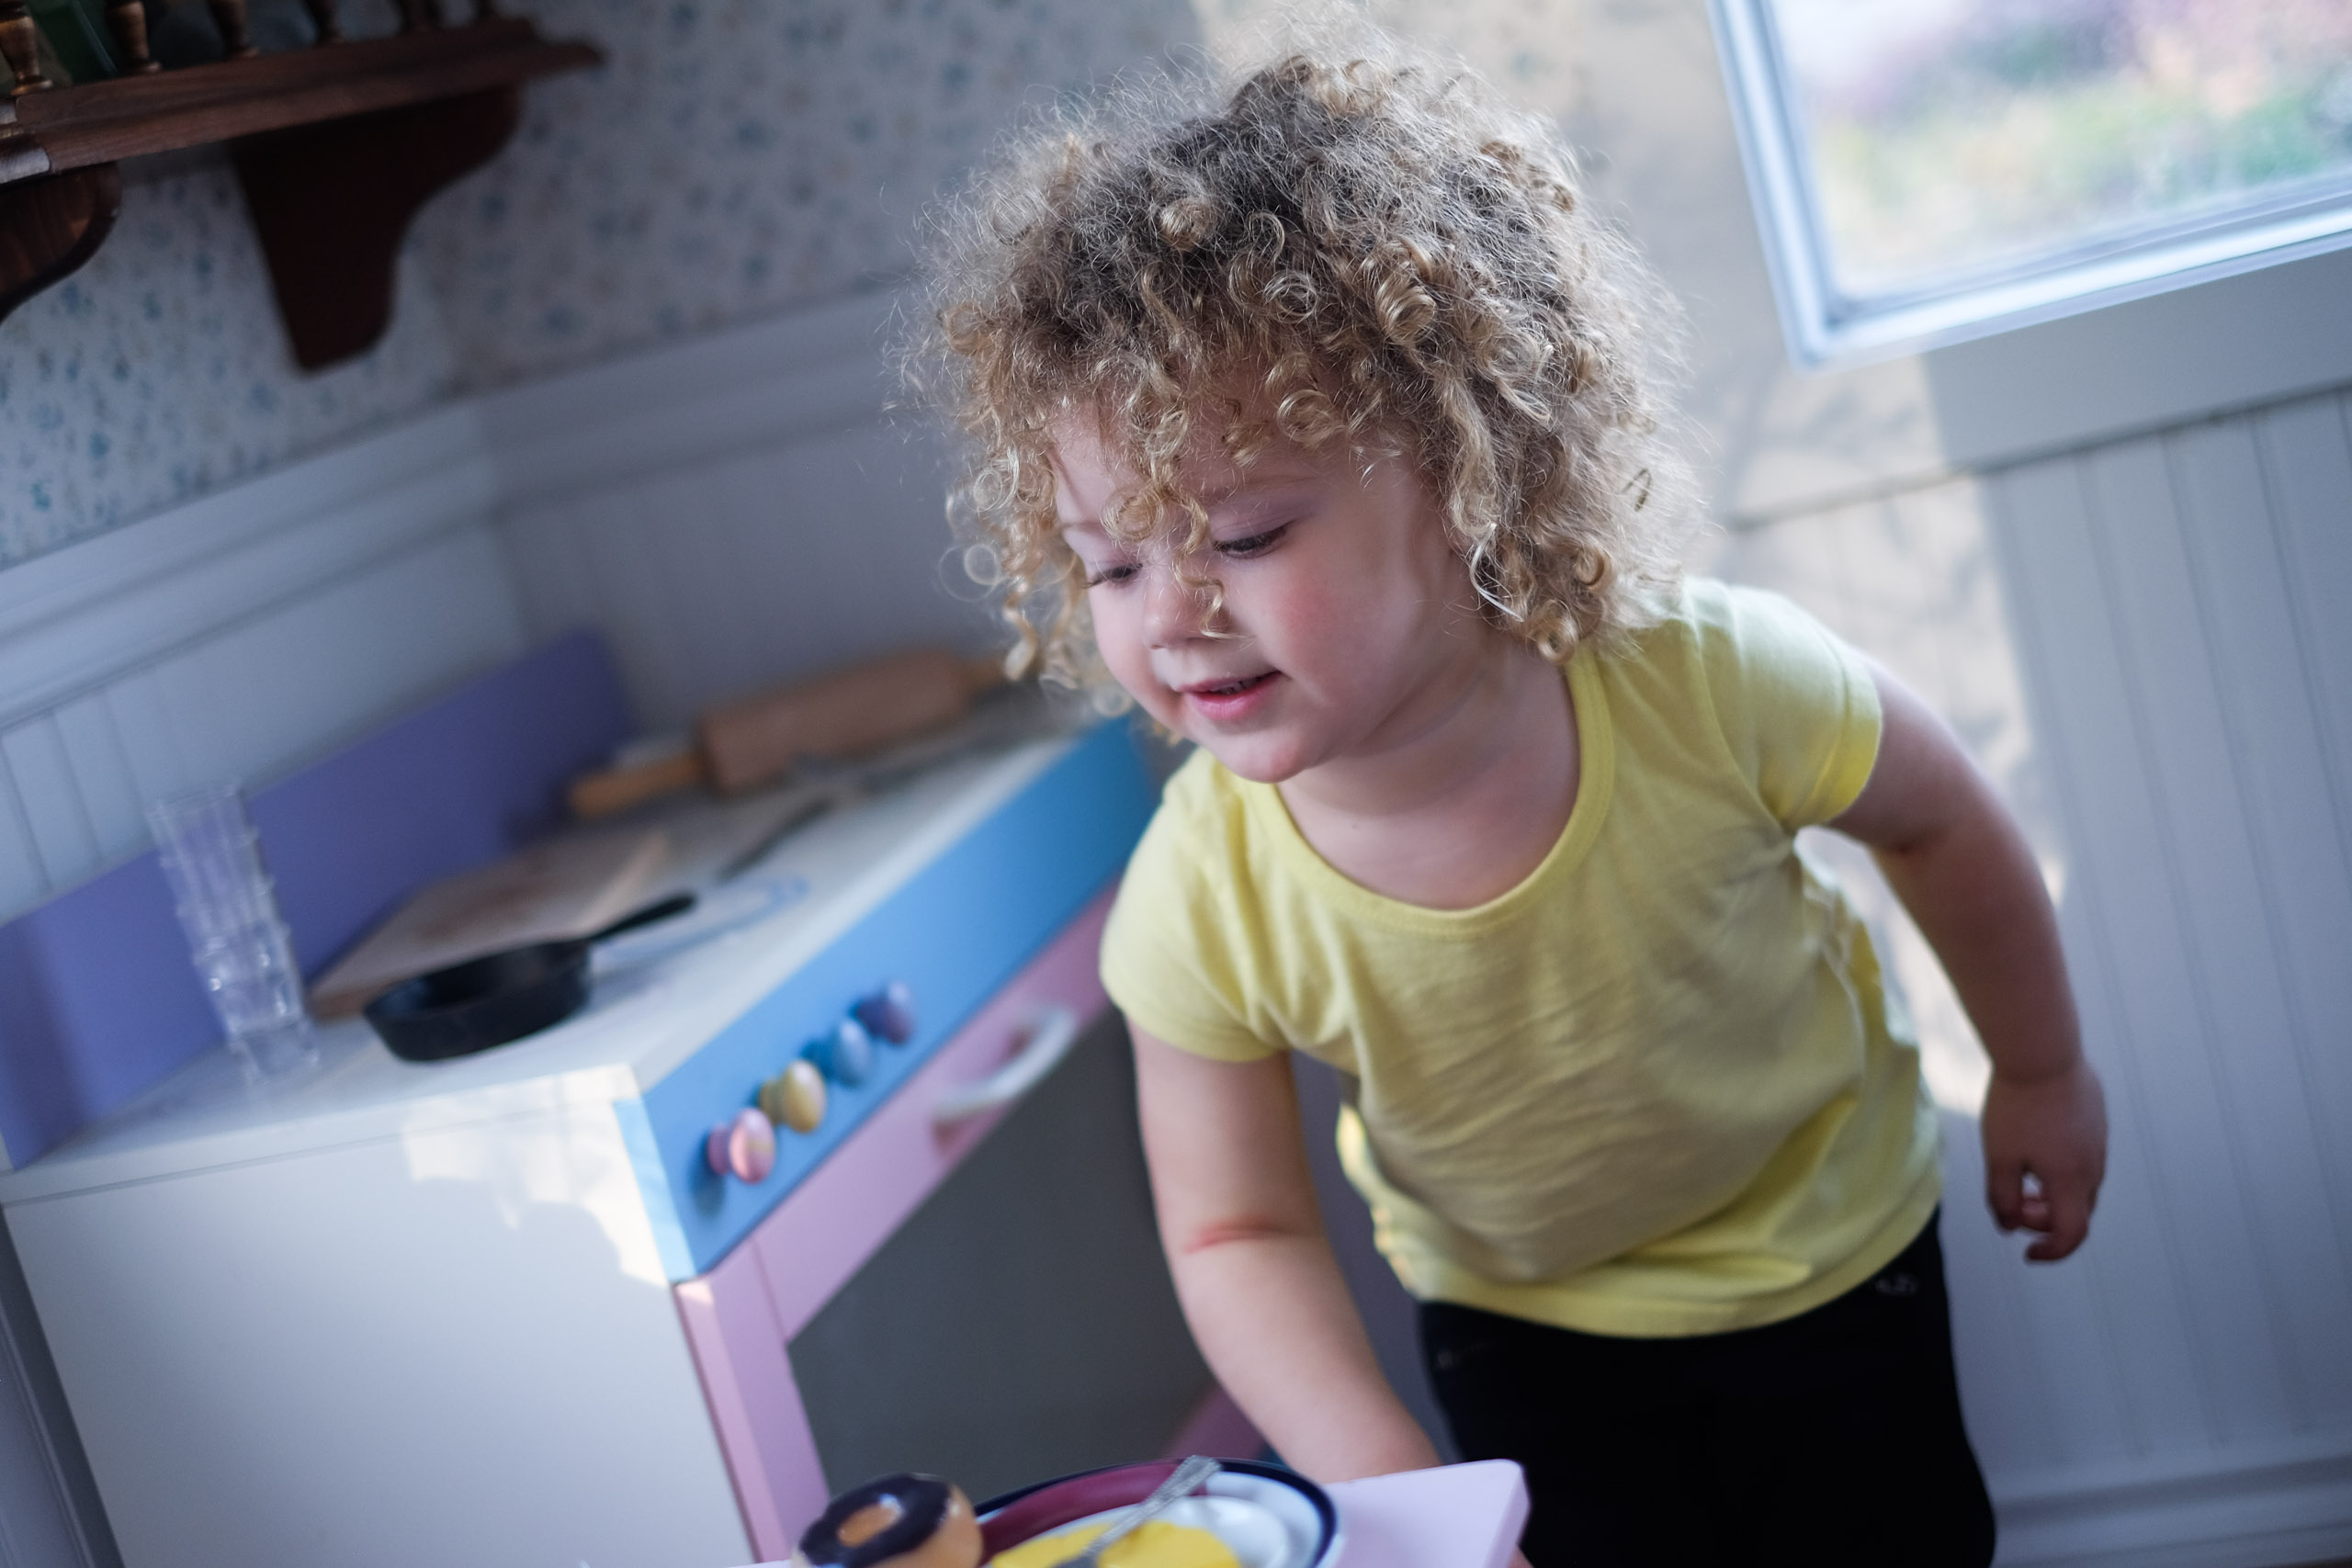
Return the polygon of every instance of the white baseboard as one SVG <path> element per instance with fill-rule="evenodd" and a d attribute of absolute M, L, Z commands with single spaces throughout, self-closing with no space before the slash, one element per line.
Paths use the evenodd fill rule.
<path fill-rule="evenodd" d="M 2271 1568 L 2352 1558 L 2352 1432 L 2269 1449 L 2258 1457 L 2220 1453 L 2190 1454 L 2122 1470 L 2072 1472 L 2025 1489 L 1997 1487 L 2001 1568 Z"/>

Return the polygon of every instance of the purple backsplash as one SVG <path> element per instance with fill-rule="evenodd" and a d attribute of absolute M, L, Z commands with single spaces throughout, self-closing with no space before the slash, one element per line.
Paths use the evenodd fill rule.
<path fill-rule="evenodd" d="M 630 730 L 619 681 L 601 640 L 584 631 L 564 637 L 481 678 L 253 795 L 250 807 L 302 968 L 315 974 L 424 882 L 490 861 L 557 824 L 564 784 L 607 756 Z M 194 972 L 155 854 L 151 850 L 0 927 L 0 1135 L 14 1164 L 23 1165 L 125 1103 L 220 1038 Z"/>

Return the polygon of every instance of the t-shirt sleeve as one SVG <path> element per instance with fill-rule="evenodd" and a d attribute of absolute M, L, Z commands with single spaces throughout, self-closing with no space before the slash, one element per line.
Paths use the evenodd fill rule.
<path fill-rule="evenodd" d="M 1851 806 L 1867 784 L 1876 761 L 1883 720 L 1875 682 L 1862 656 L 1784 597 L 1760 590 L 1709 585 L 1713 604 L 1702 605 L 1701 634 L 1712 700 L 1724 738 L 1766 808 L 1790 830 L 1826 822 Z"/>
<path fill-rule="evenodd" d="M 1105 929 L 1099 963 L 1104 988 L 1132 1025 L 1176 1047 L 1213 1059 L 1239 1062 L 1272 1055 L 1283 1047 L 1250 1029 L 1246 1001 L 1253 919 L 1240 900 L 1235 871 L 1242 829 L 1237 814 L 1215 810 L 1188 769 L 1178 774 L 1131 859 Z"/>

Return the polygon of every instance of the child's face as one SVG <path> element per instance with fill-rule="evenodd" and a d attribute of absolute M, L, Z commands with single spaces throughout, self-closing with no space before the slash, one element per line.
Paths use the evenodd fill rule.
<path fill-rule="evenodd" d="M 1195 557 L 1179 560 L 1182 520 L 1134 545 L 1114 538 L 1101 521 L 1136 482 L 1089 423 L 1072 421 L 1057 436 L 1057 505 L 1065 536 L 1085 570 L 1095 637 L 1112 674 L 1156 720 L 1206 748 L 1239 776 L 1276 784 L 1326 764 L 1364 758 L 1407 744 L 1440 721 L 1486 670 L 1498 640 L 1479 614 L 1466 569 L 1449 545 L 1437 505 L 1407 462 L 1275 442 L 1246 468 L 1236 468 L 1213 434 L 1197 441 L 1182 479 L 1209 511 L 1211 542 Z M 1223 605 L 1212 622 L 1198 581 L 1220 584 Z"/>

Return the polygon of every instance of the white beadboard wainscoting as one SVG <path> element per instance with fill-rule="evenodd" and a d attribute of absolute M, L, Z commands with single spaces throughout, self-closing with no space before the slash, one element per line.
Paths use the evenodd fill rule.
<path fill-rule="evenodd" d="M 472 412 L 447 412 L 0 573 L 0 919 L 148 843 L 143 806 L 160 795 L 217 777 L 266 777 L 520 649 L 525 632 L 491 533 L 494 479 Z"/>
<path fill-rule="evenodd" d="M 1917 1018 L 1948 1132 L 1946 1240 L 1966 1407 L 2002 1515 L 2002 1562 L 2236 1568 L 2352 1557 L 2352 410 L 2334 392 L 2037 459 L 1729 536 L 1715 567 L 1795 596 L 1938 703 L 2019 810 L 2057 897 L 2089 1048 L 2109 1087 L 2114 1156 L 2089 1247 L 2067 1265 L 2027 1269 L 1984 1217 L 1972 1107 L 1985 1068 L 1973 1036 L 1927 950 L 1861 857 L 1823 846 L 1890 932 L 1893 967 Z"/>
<path fill-rule="evenodd" d="M 2115 1165 L 2093 1246 L 2066 1266 L 2027 1269 L 1983 1216 L 1970 1115 L 1984 1064 L 1923 948 L 1894 921 L 1892 959 L 1919 1018 L 1951 1138 L 1946 1234 L 1968 1411 L 2003 1515 L 2004 1562 L 2235 1568 L 2352 1555 L 2352 457 L 2344 399 L 2331 393 L 1919 485 L 1881 500 L 1804 512 L 1724 538 L 1715 568 L 1792 592 L 1941 704 L 2023 814 L 2059 898 L 2092 1046 L 2113 1096 Z M 0 575 L 0 914 L 18 909 L 143 842 L 141 807 L 153 792 L 223 772 L 266 776 L 558 630 L 593 624 L 611 638 L 644 723 L 671 728 L 710 699 L 909 639 L 982 640 L 987 615 L 958 580 L 940 519 L 941 447 L 891 411 L 882 345 L 898 299 L 879 294 L 476 400 Z M 72 1529 L 70 1468 L 27 1468 L 40 1369 L 20 1299 L 0 1290 L 17 1345 L 0 1371 L 0 1568 L 104 1562 L 102 1533 Z"/>
<path fill-rule="evenodd" d="M 2062 1545 L 2090 1529 L 2080 1500 L 2047 1483 L 2078 1465 L 2145 1511 L 2148 1541 L 2188 1551 L 2190 1521 L 2242 1515 L 2291 1541 L 2306 1530 L 2309 1557 L 2352 1554 L 2352 450 L 2346 398 L 2331 394 L 2049 458 L 1995 474 L 1985 489 L 2043 752 L 2071 855 L 2064 919 L 2094 1053 L 2109 1080 L 2117 1134 L 2115 1185 L 2086 1269 L 2026 1294 L 2009 1329 L 2036 1351 L 2038 1397 L 2013 1416 L 2018 1468 L 2038 1472 L 2026 1515 Z"/>
<path fill-rule="evenodd" d="M 899 411 L 888 349 L 910 297 L 881 293 L 500 397 L 485 408 L 485 426 L 500 473 L 502 539 L 526 619 L 535 639 L 583 625 L 598 627 L 613 647 L 640 723 L 655 730 L 682 729 L 702 705 L 773 681 L 915 642 L 933 641 L 977 649 L 989 639 L 991 618 L 962 569 L 945 525 L 946 451 L 933 423 Z"/>

